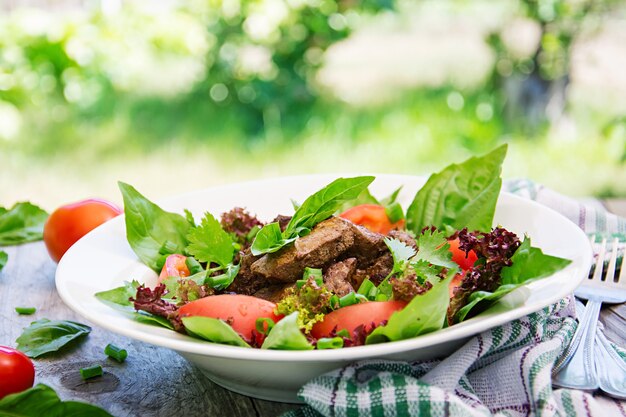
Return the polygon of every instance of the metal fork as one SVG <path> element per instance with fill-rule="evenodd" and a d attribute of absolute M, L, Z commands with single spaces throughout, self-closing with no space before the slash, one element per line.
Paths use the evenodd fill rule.
<path fill-rule="evenodd" d="M 616 274 L 617 254 L 619 247 L 619 239 L 613 239 L 612 250 L 606 273 L 603 274 L 607 242 L 603 238 L 593 273 L 573 293 L 579 298 L 588 300 L 583 316 L 579 319 L 579 324 L 571 343 L 562 359 L 556 365 L 553 372 L 553 385 L 560 387 L 593 391 L 599 388 L 600 384 L 595 363 L 595 342 L 597 324 L 602 303 L 621 303 L 626 301 L 626 255 L 622 259 L 619 276 Z M 607 374 L 603 372 L 603 379 Z"/>

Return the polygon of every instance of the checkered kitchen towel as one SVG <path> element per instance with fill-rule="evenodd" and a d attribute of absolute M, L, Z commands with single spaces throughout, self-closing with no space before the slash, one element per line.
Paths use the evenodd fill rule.
<path fill-rule="evenodd" d="M 551 383 L 552 367 L 568 345 L 576 328 L 575 311 L 572 298 L 565 298 L 556 304 L 522 318 L 485 332 L 473 338 L 453 354 L 442 360 L 409 363 L 377 360 L 359 362 L 313 379 L 299 391 L 299 397 L 308 405 L 287 414 L 283 417 L 352 416 L 457 416 L 479 417 L 490 416 L 626 416 L 626 403 L 603 396 L 567 389 L 553 389 Z M 564 214 L 588 233 L 609 237 L 616 236 L 626 240 L 626 220 L 610 214 L 592 202 L 584 204 L 526 180 L 517 180 L 506 183 L 505 190 L 535 200 Z M 626 352 L 615 345 L 616 350 L 626 363 Z"/>

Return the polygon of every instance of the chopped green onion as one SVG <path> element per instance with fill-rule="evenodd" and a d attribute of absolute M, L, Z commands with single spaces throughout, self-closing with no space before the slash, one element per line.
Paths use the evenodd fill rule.
<path fill-rule="evenodd" d="M 317 342 L 317 349 L 338 349 L 343 347 L 344 343 L 343 339 L 340 337 L 334 337 L 332 338 L 320 338 Z"/>
<path fill-rule="evenodd" d="M 366 297 L 365 296 L 361 294 L 357 294 L 353 292 L 350 292 L 344 296 L 339 299 L 339 303 L 340 307 L 344 307 L 352 305 L 359 303 L 363 301 L 368 301 Z"/>
<path fill-rule="evenodd" d="M 334 294 L 330 297 L 329 302 L 330 306 L 332 309 L 336 309 L 340 308 L 340 301 L 339 297 L 335 294 Z"/>
<path fill-rule="evenodd" d="M 227 274 L 222 274 L 220 275 L 208 277 L 206 278 L 205 283 L 208 285 L 212 288 L 226 288 L 232 281 L 232 277 L 231 277 Z"/>
<path fill-rule="evenodd" d="M 190 272 L 191 275 L 198 273 L 203 271 L 202 265 L 193 257 L 191 256 L 187 256 L 189 257 L 186 257 L 185 263 Z"/>
<path fill-rule="evenodd" d="M 32 307 L 16 307 L 15 310 L 18 314 L 23 315 L 30 315 L 36 312 L 36 308 Z"/>
<path fill-rule="evenodd" d="M 83 379 L 85 380 L 103 375 L 103 371 L 101 366 L 100 365 L 96 365 L 88 368 L 84 368 L 80 369 L 80 373 Z"/>
<path fill-rule="evenodd" d="M 378 293 L 375 298 L 375 301 L 388 301 L 389 299 L 389 298 L 386 294 L 380 293 Z"/>
<path fill-rule="evenodd" d="M 385 211 L 388 218 L 391 223 L 395 223 L 405 218 L 405 216 L 402 208 L 399 203 L 395 202 L 393 202 L 385 208 Z"/>
<path fill-rule="evenodd" d="M 275 324 L 273 320 L 269 318 L 258 318 L 255 323 L 256 330 L 261 334 L 267 335 L 271 331 Z"/>
<path fill-rule="evenodd" d="M 308 280 L 311 276 L 312 277 L 314 278 L 317 284 L 321 286 L 323 283 L 323 278 L 322 271 L 321 269 L 305 267 L 304 269 L 303 278 L 304 280 Z"/>
<path fill-rule="evenodd" d="M 343 329 L 338 331 L 337 330 L 336 335 L 339 337 L 351 338 L 349 337 L 351 336 L 347 329 Z"/>
<path fill-rule="evenodd" d="M 121 363 L 122 362 L 124 362 L 127 357 L 128 356 L 127 351 L 112 344 L 109 344 L 105 347 L 104 352 L 105 354 L 110 357 Z"/>
<path fill-rule="evenodd" d="M 166 260 L 168 255 L 163 255 L 156 260 L 156 265 L 158 270 L 161 270 L 165 264 Z"/>
<path fill-rule="evenodd" d="M 369 300 L 375 300 L 378 293 L 378 290 L 376 286 L 370 280 L 366 278 L 361 284 L 357 291 L 357 294 L 360 294 L 364 296 Z"/>
<path fill-rule="evenodd" d="M 252 227 L 246 236 L 246 241 L 251 242 L 253 241 L 257 234 L 261 229 L 258 225 L 256 225 Z"/>
<path fill-rule="evenodd" d="M 174 243 L 166 240 L 163 244 L 159 250 L 159 254 L 164 255 L 174 254 L 178 250 L 178 246 Z"/>

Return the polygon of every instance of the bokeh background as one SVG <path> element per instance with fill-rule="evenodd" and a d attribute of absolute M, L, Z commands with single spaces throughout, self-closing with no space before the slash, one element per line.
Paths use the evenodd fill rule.
<path fill-rule="evenodd" d="M 626 196 L 626 1 L 607 0 L 339 0 L 140 0 L 0 0 L 0 206 L 27 199 L 48 208 L 87 197 L 104 197 L 120 203 L 116 180 L 128 181 L 152 199 L 214 185 L 264 177 L 321 172 L 380 172 L 425 174 L 505 142 L 511 144 L 504 170 L 505 177 L 526 177 L 573 196 Z"/>

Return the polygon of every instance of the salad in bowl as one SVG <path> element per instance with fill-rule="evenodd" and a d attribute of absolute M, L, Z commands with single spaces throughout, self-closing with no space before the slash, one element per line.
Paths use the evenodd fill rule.
<path fill-rule="evenodd" d="M 531 236 L 519 236 L 502 225 L 492 226 L 502 183 L 500 174 L 507 147 L 503 146 L 486 155 L 451 165 L 430 177 L 405 209 L 397 200 L 400 188 L 385 196 L 375 196 L 368 190 L 375 176 L 337 178 L 302 201 L 293 201 L 293 213 L 276 213 L 272 219 L 259 218 L 240 205 L 222 213 L 205 213 L 197 220 L 188 210 L 183 214 L 165 211 L 127 184 L 119 183 L 124 199 L 126 239 L 139 260 L 160 275 L 155 286 L 147 286 L 130 276 L 123 286 L 95 293 L 97 299 L 141 322 L 158 325 L 201 340 L 248 349 L 293 350 L 343 349 L 408 339 L 458 324 L 484 311 L 514 289 L 549 276 L 566 267 L 570 260 L 547 254 L 531 244 Z"/>

